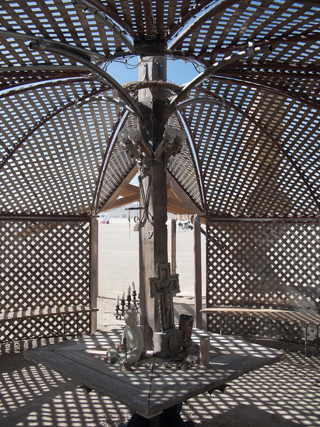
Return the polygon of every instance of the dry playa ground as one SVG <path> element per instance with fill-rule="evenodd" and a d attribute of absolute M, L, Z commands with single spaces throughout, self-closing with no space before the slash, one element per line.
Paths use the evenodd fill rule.
<path fill-rule="evenodd" d="M 283 348 L 287 355 L 281 362 L 244 375 L 228 385 L 224 392 L 214 391 L 211 395 L 207 393 L 191 399 L 184 404 L 181 415 L 184 420 L 192 419 L 198 427 L 288 427 L 301 426 L 320 427 L 320 361 L 319 352 L 314 350 L 312 356 L 305 357 L 301 346 L 270 341 L 259 343 Z M 93 391 L 89 393 L 77 383 L 42 365 L 36 365 L 24 359 L 20 352 L 0 355 L 0 427 L 43 427 L 113 427 L 130 418 L 129 410 L 123 405 Z M 129 225 L 128 220 L 111 219 L 111 224 L 100 226 L 99 253 L 100 272 L 99 270 L 98 326 L 99 330 L 111 330 L 116 326 L 125 324 L 114 316 L 116 296 L 122 294 L 132 282 L 138 283 L 138 233 L 133 230 L 133 224 Z M 180 276 L 181 293 L 175 298 L 175 318 L 178 322 L 179 314 L 194 314 L 194 304 L 193 233 L 177 230 L 177 272 Z M 203 264 L 205 257 L 203 241 Z M 203 284 L 205 271 L 203 266 Z M 28 345 L 36 345 L 33 341 Z"/>

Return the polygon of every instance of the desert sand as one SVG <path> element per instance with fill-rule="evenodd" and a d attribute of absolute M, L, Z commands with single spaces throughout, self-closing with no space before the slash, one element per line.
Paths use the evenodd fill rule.
<path fill-rule="evenodd" d="M 116 297 L 117 293 L 124 291 L 127 292 L 128 287 L 134 281 L 137 285 L 139 282 L 139 235 L 138 231 L 134 231 L 134 223 L 133 219 L 119 218 L 111 218 L 109 224 L 99 224 L 99 296 L 106 297 Z M 177 243 L 177 272 L 179 276 L 181 295 L 188 296 L 194 296 L 194 239 L 192 230 L 184 231 L 177 225 L 176 241 Z M 205 286 L 205 236 L 202 235 L 202 258 L 203 286 Z M 168 251 L 169 263 L 171 259 L 171 221 L 169 220 L 167 224 L 168 232 Z"/>
<path fill-rule="evenodd" d="M 99 275 L 98 306 L 99 310 L 98 317 L 98 329 L 104 329 L 112 325 L 123 324 L 116 320 L 114 316 L 117 295 L 121 298 L 123 291 L 126 295 L 129 287 L 134 282 L 137 290 L 139 283 L 139 235 L 138 231 L 134 231 L 135 224 L 133 219 L 111 217 L 109 224 L 99 224 Z M 179 275 L 180 292 L 174 299 L 176 306 L 176 316 L 182 312 L 186 314 L 193 314 L 194 298 L 194 234 L 192 230 L 183 231 L 177 224 L 176 241 L 176 261 L 177 267 L 176 271 Z M 202 234 L 201 242 L 202 260 L 202 284 L 203 304 L 205 299 L 205 238 Z M 171 219 L 167 221 L 168 232 L 168 261 L 171 262 Z"/>

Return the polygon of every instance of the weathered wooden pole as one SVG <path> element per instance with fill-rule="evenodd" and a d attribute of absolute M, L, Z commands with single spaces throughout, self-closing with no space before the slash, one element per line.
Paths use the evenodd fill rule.
<path fill-rule="evenodd" d="M 140 323 L 144 338 L 145 350 L 151 349 L 153 345 L 153 332 L 160 330 L 159 315 L 156 305 L 157 299 L 150 297 L 150 278 L 156 276 L 156 269 L 157 263 L 168 263 L 167 238 L 167 194 L 165 153 L 158 157 L 154 155 L 163 138 L 164 126 L 159 123 L 164 112 L 167 99 L 166 89 L 162 87 L 139 89 L 138 100 L 139 106 L 145 118 L 145 124 L 140 127 L 144 145 L 150 151 L 151 155 L 145 156 L 139 168 L 139 176 L 141 196 L 141 220 L 139 231 L 140 273 L 140 302 L 141 306 Z M 166 57 L 142 57 L 139 66 L 139 81 L 166 81 Z"/>

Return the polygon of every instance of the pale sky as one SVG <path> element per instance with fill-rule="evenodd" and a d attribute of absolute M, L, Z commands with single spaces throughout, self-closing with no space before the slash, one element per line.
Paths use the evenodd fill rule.
<path fill-rule="evenodd" d="M 188 82 L 198 75 L 198 73 L 191 62 L 185 62 L 183 59 L 174 61 L 169 59 L 167 66 L 167 79 L 169 82 L 173 82 L 177 84 L 183 84 Z M 118 62 L 114 62 L 108 65 L 106 71 L 121 84 L 131 81 L 138 81 L 138 57 L 129 59 L 126 67 L 125 63 Z M 199 73 L 203 70 L 199 69 Z"/>

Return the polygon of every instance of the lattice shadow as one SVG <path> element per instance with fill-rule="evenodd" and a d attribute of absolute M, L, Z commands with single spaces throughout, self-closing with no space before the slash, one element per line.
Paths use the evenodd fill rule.
<path fill-rule="evenodd" d="M 207 393 L 191 399 L 183 407 L 182 416 L 184 420 L 193 419 L 198 427 L 226 426 L 235 427 L 267 427 L 320 426 L 319 392 L 320 378 L 320 358 L 306 358 L 296 353 L 290 353 L 284 361 L 245 375 L 231 382 L 223 393 L 215 390 L 211 395 Z M 113 427 L 130 417 L 130 413 L 125 406 L 106 397 L 102 397 L 93 391 L 89 393 L 73 381 L 41 365 L 35 365 L 23 359 L 21 354 L 1 356 L 0 423 L 1 427 L 23 426 L 78 427 Z"/>

